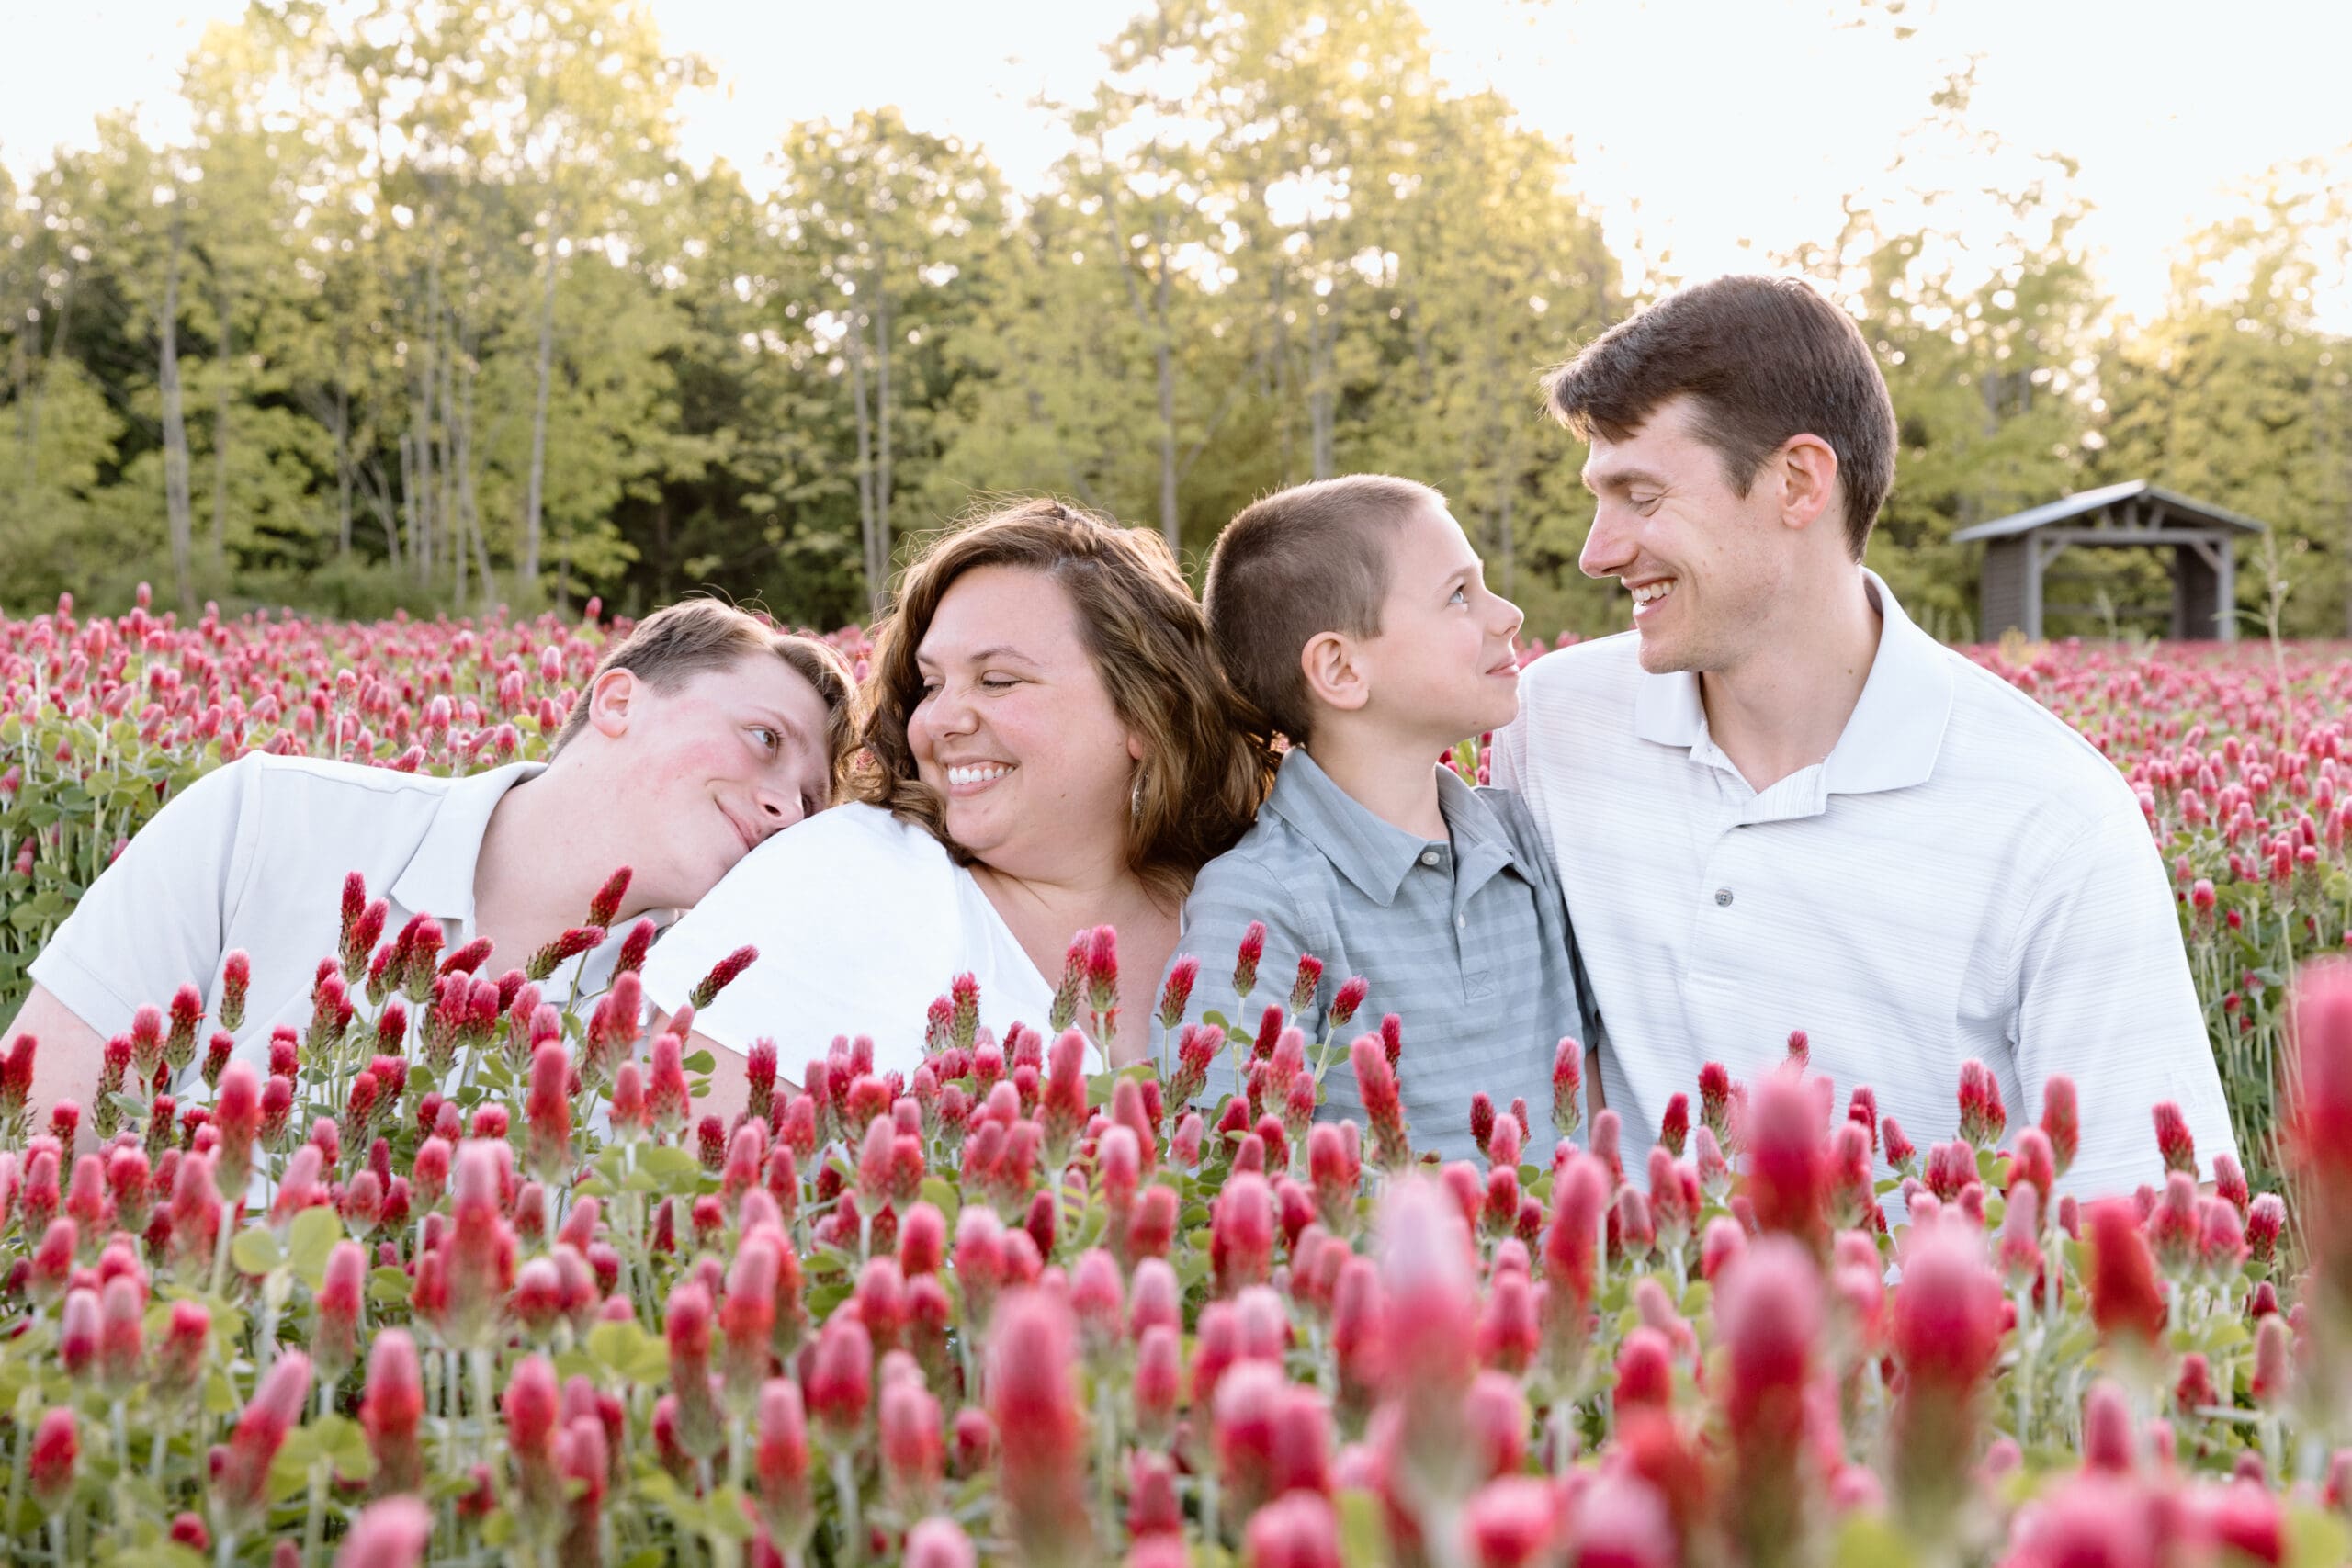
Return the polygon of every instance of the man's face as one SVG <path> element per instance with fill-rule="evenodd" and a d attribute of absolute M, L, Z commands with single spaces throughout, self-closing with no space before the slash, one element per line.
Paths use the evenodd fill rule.
<path fill-rule="evenodd" d="M 697 900 L 757 843 L 828 805 L 831 787 L 825 739 L 828 709 L 808 680 L 775 656 L 755 652 L 725 669 L 701 673 L 665 690 L 639 680 L 633 690 L 628 730 L 620 738 L 632 808 L 649 813 L 646 821 L 661 824 L 670 851 L 662 900 L 687 907 Z"/>
<path fill-rule="evenodd" d="M 1386 542 L 1389 583 L 1381 615 L 1381 633 L 1363 645 L 1372 667 L 1372 703 L 1401 728 L 1436 735 L 1449 741 L 1506 727 L 1518 714 L 1518 670 L 1514 638 L 1524 618 L 1515 604 L 1486 588 L 1481 560 L 1450 512 L 1433 503 L 1397 527 Z"/>
<path fill-rule="evenodd" d="M 1632 596 L 1643 668 L 1651 671 L 1721 671 L 1736 667 L 1756 653 L 1769 634 L 1772 611 L 1792 576 L 1798 535 L 1780 521 L 1780 491 L 1769 465 L 1744 498 L 1732 486 L 1722 457 L 1694 433 L 1696 407 L 1687 396 L 1668 400 L 1625 440 L 1612 441 L 1596 433 L 1582 478 L 1598 501 L 1595 519 L 1578 563 L 1589 577 L 1618 577 Z"/>

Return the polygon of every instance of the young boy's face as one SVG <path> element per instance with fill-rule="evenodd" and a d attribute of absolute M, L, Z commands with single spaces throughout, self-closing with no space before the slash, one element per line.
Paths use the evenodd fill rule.
<path fill-rule="evenodd" d="M 1389 540 L 1389 582 L 1378 637 L 1361 646 L 1371 670 L 1369 710 L 1380 714 L 1390 726 L 1436 739 L 1441 745 L 1505 727 L 1518 713 L 1518 663 L 1514 639 L 1524 617 L 1515 604 L 1487 589 L 1479 558 L 1449 512 L 1432 504 L 1396 529 Z"/>

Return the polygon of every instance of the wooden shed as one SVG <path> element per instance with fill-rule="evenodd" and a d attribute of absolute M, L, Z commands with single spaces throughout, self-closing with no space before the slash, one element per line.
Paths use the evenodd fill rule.
<path fill-rule="evenodd" d="M 2238 513 L 2161 489 L 2146 480 L 2132 480 L 2080 493 L 1953 534 L 1953 543 L 1983 542 L 1985 547 L 1980 594 L 1980 634 L 1989 640 L 2014 627 L 2031 638 L 2042 637 L 2045 610 L 2083 607 L 2046 605 L 2043 592 L 2050 564 L 2068 547 L 2156 547 L 2168 551 L 2172 594 L 2168 636 L 2174 639 L 2235 640 L 2233 542 L 2240 536 L 2264 532 L 2265 525 Z"/>

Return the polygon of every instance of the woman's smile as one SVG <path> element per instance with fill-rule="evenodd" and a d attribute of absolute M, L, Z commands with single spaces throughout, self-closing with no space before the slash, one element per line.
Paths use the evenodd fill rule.
<path fill-rule="evenodd" d="M 999 762 L 980 762 L 944 766 L 943 770 L 946 784 L 946 792 L 951 798 L 966 798 L 984 793 L 1015 769 L 1013 764 Z"/>

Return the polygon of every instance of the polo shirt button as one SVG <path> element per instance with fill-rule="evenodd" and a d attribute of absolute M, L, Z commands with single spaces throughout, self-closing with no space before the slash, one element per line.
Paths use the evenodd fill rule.
<path fill-rule="evenodd" d="M 1433 867 L 1438 864 L 1441 857 L 1438 852 L 1434 849 L 1426 849 L 1419 857 L 1420 863 L 1426 866 Z"/>
<path fill-rule="evenodd" d="M 1715 904 L 1720 907 L 1728 907 L 1734 902 L 1734 894 L 1728 887 L 1717 889 L 1713 896 Z"/>
<path fill-rule="evenodd" d="M 1466 929 L 1466 916 L 1457 916 L 1457 929 Z"/>

